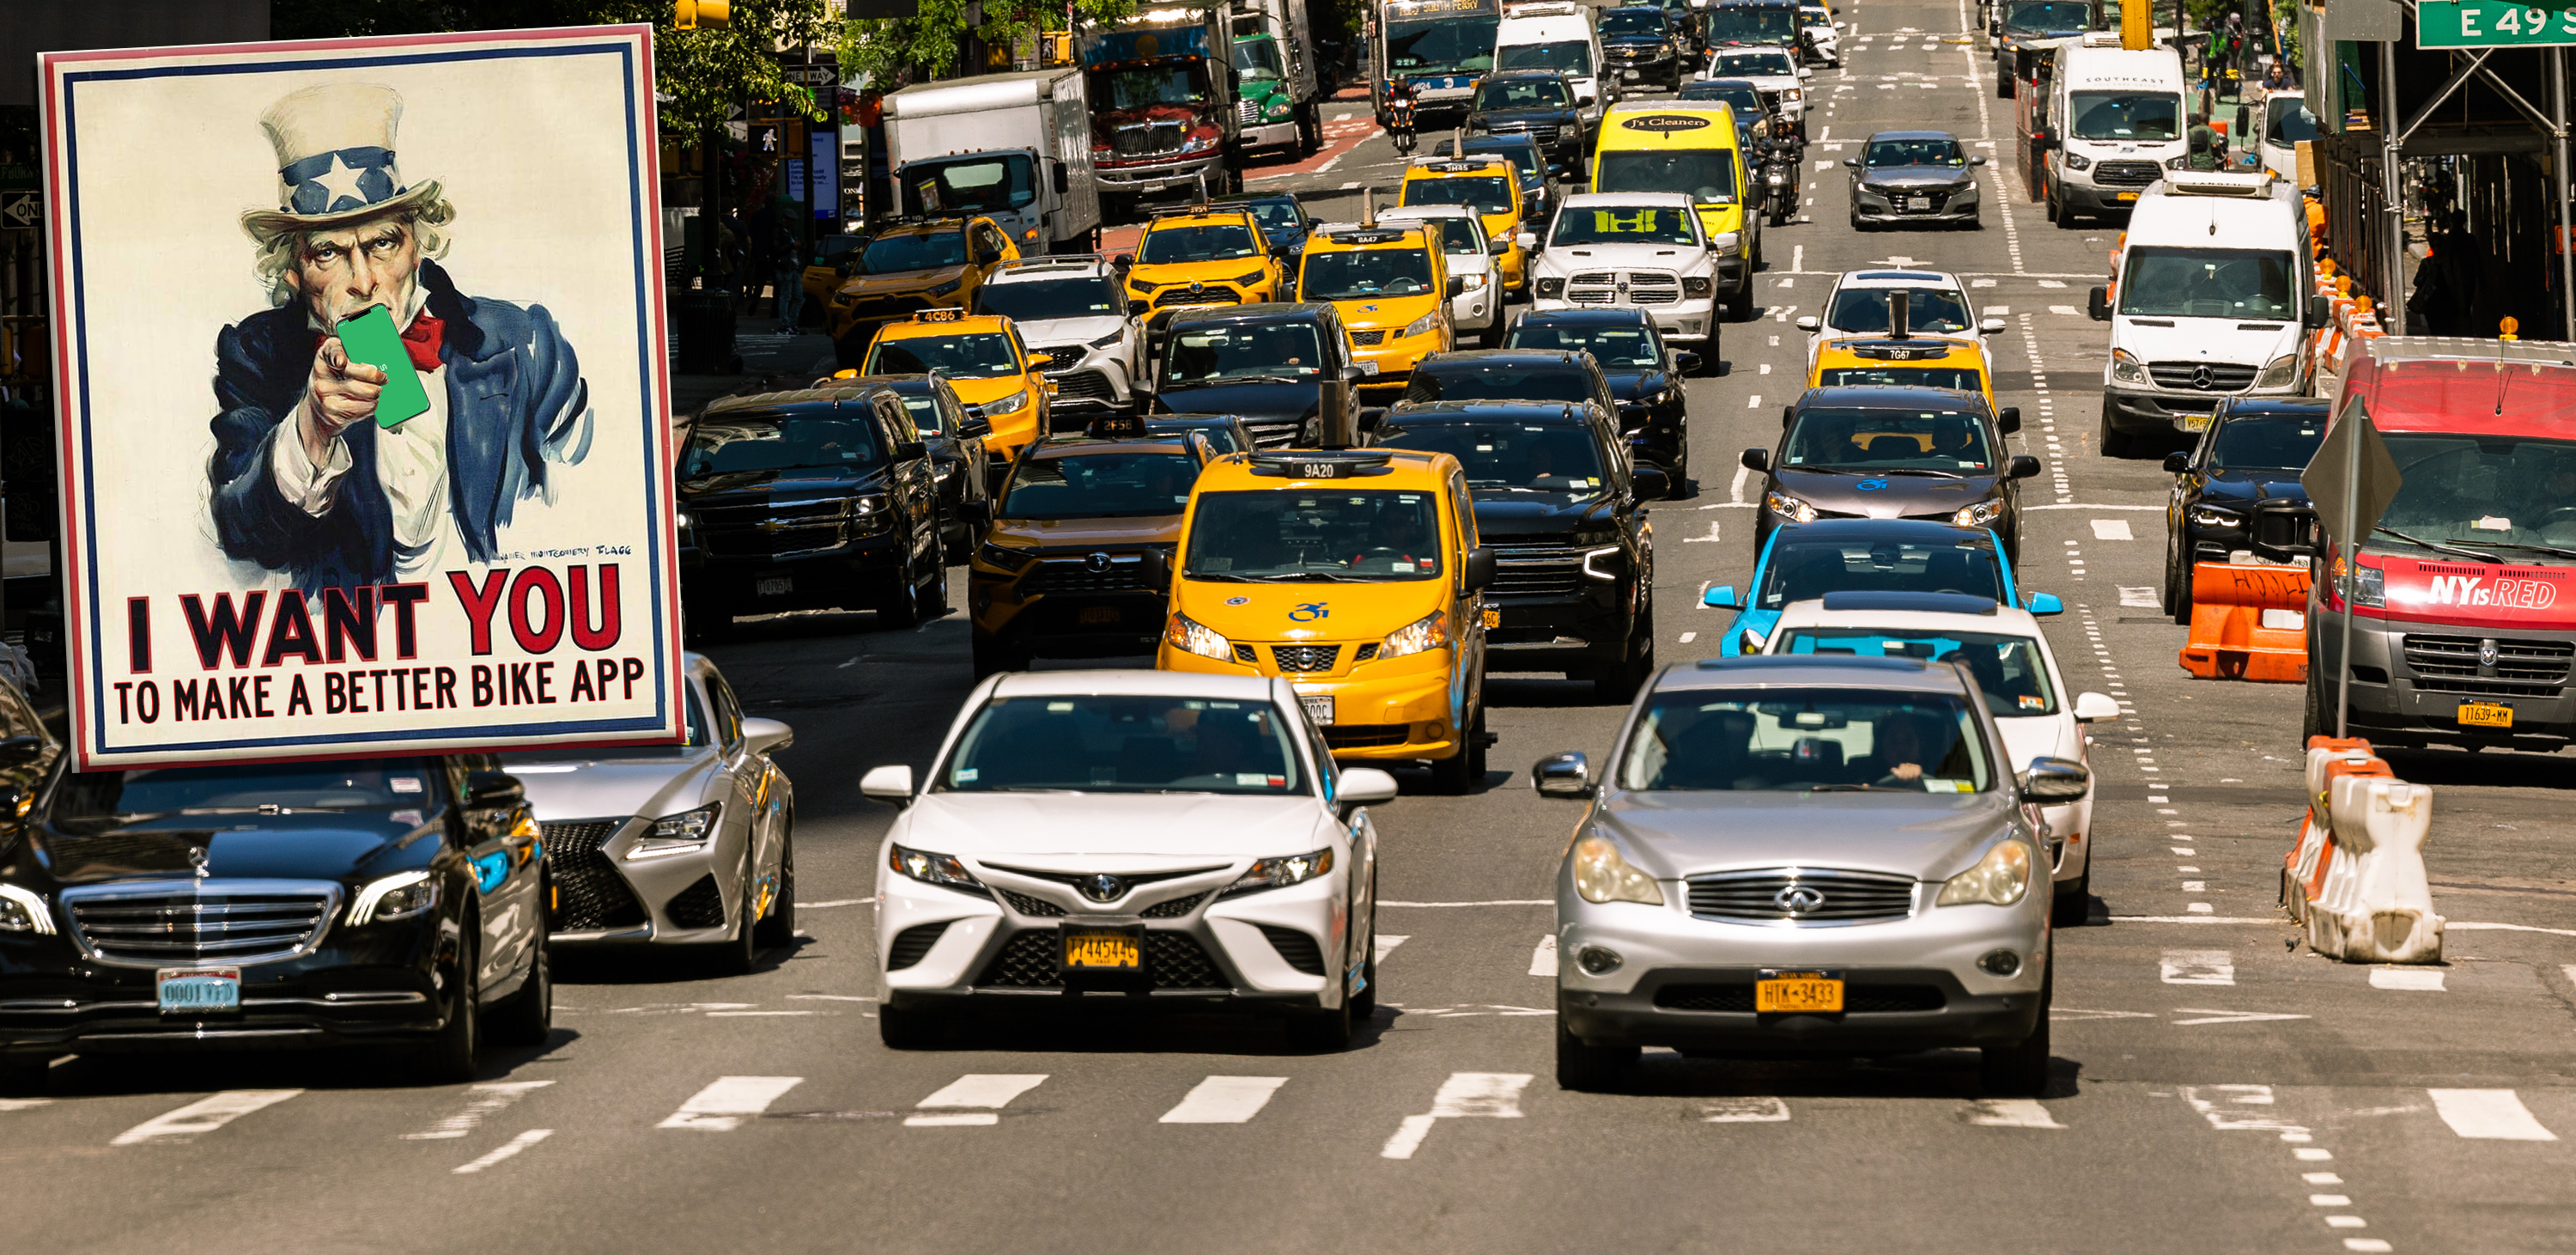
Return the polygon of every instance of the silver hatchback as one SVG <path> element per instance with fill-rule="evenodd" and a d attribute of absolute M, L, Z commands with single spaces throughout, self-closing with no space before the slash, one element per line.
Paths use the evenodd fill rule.
<path fill-rule="evenodd" d="M 2040 808 L 2084 792 L 2082 764 L 2038 758 L 2017 774 L 1975 681 L 1948 661 L 1797 656 L 1717 659 L 1664 670 L 1638 699 L 1598 784 L 1581 754 L 1554 755 L 1532 771 L 1540 794 L 1591 801 L 1558 877 L 1558 1080 L 1566 1089 L 1613 1088 L 1625 1078 L 1645 1044 L 1709 1051 L 1848 1053 L 1979 1047 L 1988 1091 L 2035 1097 L 2047 1079 L 2051 901 Z"/>

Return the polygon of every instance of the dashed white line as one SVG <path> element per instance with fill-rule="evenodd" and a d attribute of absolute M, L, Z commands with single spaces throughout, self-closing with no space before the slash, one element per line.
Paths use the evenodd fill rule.
<path fill-rule="evenodd" d="M 1238 1124 L 1250 1121 L 1269 1101 L 1288 1077 L 1209 1076 L 1204 1079 L 1176 1106 L 1162 1115 L 1157 1123 L 1170 1124 Z"/>
<path fill-rule="evenodd" d="M 126 1130 L 111 1141 L 112 1146 L 183 1143 L 218 1129 L 240 1117 L 302 1094 L 302 1089 L 224 1091 L 180 1107 Z"/>
<path fill-rule="evenodd" d="M 478 1158 L 451 1170 L 451 1174 L 462 1175 L 479 1173 L 516 1155 L 551 1136 L 555 1130 L 545 1128 L 525 1130 L 500 1147 Z"/>
<path fill-rule="evenodd" d="M 803 1077 L 749 1076 L 723 1076 L 699 1091 L 656 1127 L 713 1131 L 730 1131 L 739 1128 L 745 1118 L 761 1115 L 779 1097 L 803 1081 Z"/>

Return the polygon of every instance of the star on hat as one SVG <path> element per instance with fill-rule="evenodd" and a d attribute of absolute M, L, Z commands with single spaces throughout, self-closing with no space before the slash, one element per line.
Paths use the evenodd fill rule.
<path fill-rule="evenodd" d="M 281 98 L 262 115 L 261 122 L 276 153 L 280 185 L 279 208 L 253 210 L 242 215 L 244 226 L 256 235 L 341 224 L 379 215 L 436 194 L 438 183 L 406 184 L 396 167 L 394 141 L 403 108 L 402 96 L 390 87 L 360 83 L 337 83 L 305 88 Z"/>

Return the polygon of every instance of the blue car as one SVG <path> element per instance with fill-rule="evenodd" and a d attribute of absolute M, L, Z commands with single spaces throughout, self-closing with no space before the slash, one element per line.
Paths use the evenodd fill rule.
<path fill-rule="evenodd" d="M 1925 521 L 1842 519 L 1778 526 L 1764 545 L 1746 596 L 1731 585 L 1712 585 L 1703 596 L 1705 606 L 1738 611 L 1721 636 L 1720 656 L 1732 657 L 1757 652 L 1788 604 L 1842 591 L 1953 593 L 1992 599 L 2042 616 L 2062 613 L 2062 602 L 2053 594 L 2020 592 L 1994 532 Z"/>

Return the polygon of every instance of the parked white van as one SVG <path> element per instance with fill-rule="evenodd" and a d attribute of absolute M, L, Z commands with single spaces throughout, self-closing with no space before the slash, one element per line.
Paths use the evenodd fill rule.
<path fill-rule="evenodd" d="M 1603 54 L 1597 30 L 1598 10 L 1587 3 L 1548 2 L 1508 5 L 1497 29 L 1493 69 L 1555 69 L 1562 72 L 1573 87 L 1587 131 L 1597 127 L 1605 105 L 1618 97 L 1616 88 L 1602 77 Z"/>
<path fill-rule="evenodd" d="M 2045 177 L 2048 218 L 2062 226 L 2071 226 L 2076 219 L 2131 208 L 2164 170 L 2184 166 L 2188 155 L 2184 76 L 2178 53 L 2168 47 L 2134 51 L 2119 48 L 2117 32 L 2098 32 L 2057 48 L 2048 114 L 2052 121 Z"/>
<path fill-rule="evenodd" d="M 2113 286 L 2091 289 L 2091 317 L 2111 323 L 2110 360 L 2105 369 L 2100 444 L 2105 455 L 2129 456 L 2151 441 L 2170 446 L 2177 434 L 2204 431 L 2219 400 L 2230 396 L 2305 396 L 2313 390 L 2312 363 L 2303 351 L 2307 334 L 2329 318 L 2323 299 L 2316 296 L 2302 212 L 2287 183 L 2265 173 L 2176 171 L 2145 189 L 2128 224 Z"/>

